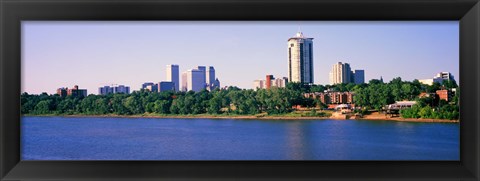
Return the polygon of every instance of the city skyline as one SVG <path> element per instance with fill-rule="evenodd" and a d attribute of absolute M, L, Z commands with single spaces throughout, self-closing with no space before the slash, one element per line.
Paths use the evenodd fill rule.
<path fill-rule="evenodd" d="M 93 91 L 102 86 L 116 83 L 131 86 L 131 90 L 139 90 L 141 85 L 146 82 L 158 82 L 167 80 L 165 66 L 169 64 L 181 65 L 179 72 L 184 72 L 191 67 L 202 65 L 210 65 L 218 68 L 215 74 L 222 79 L 222 86 L 236 86 L 247 89 L 252 88 L 252 81 L 269 74 L 284 77 L 288 76 L 287 40 L 296 34 L 300 26 L 305 36 L 314 38 L 314 84 L 329 84 L 329 71 L 335 62 L 347 62 L 354 65 L 356 69 L 365 70 L 365 82 L 382 77 L 387 82 L 393 78 L 400 77 L 404 80 L 426 79 L 439 72 L 446 71 L 452 73 L 458 82 L 459 61 L 458 21 L 430 22 L 57 22 L 27 21 L 22 23 L 22 92 L 37 94 L 43 92 L 53 94 L 57 88 L 67 85 L 76 85 Z"/>

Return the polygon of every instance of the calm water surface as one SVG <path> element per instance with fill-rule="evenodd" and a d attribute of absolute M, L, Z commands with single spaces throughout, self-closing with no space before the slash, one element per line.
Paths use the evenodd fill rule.
<path fill-rule="evenodd" d="M 248 120 L 216 119 L 178 119 L 136 118 L 75 118 L 53 117 L 23 117 L 21 134 L 22 144 L 22 160 L 459 160 L 459 124 L 449 123 L 415 123 L 384 121 L 326 120 Z"/>

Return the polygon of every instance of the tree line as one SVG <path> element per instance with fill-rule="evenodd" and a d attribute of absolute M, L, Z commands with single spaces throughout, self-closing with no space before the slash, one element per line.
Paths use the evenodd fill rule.
<path fill-rule="evenodd" d="M 422 84 L 417 80 L 410 82 L 396 78 L 387 83 L 374 79 L 364 84 L 309 85 L 298 83 L 288 83 L 285 88 L 273 87 L 269 89 L 241 89 L 237 87 L 229 87 L 225 89 L 216 89 L 212 91 L 203 90 L 198 92 L 163 92 L 159 93 L 143 90 L 134 92 L 130 94 L 121 94 L 95 95 L 91 94 L 86 97 L 82 97 L 51 95 L 44 93 L 37 95 L 21 93 L 21 113 L 37 115 L 48 114 L 75 114 L 98 115 L 106 114 L 129 115 L 134 115 L 147 113 L 166 114 L 229 114 L 252 115 L 261 113 L 274 114 L 282 114 L 294 111 L 293 106 L 299 105 L 305 107 L 327 107 L 317 99 L 305 98 L 302 94 L 311 92 L 338 91 L 343 92 L 347 91 L 354 92 L 354 103 L 364 110 L 381 110 L 383 106 L 402 100 L 415 100 L 420 103 L 408 110 L 402 110 L 402 116 L 414 118 L 425 118 L 458 119 L 458 93 L 454 97 L 451 102 L 442 102 L 434 98 L 419 98 L 418 96 L 421 92 L 432 93 L 440 89 L 459 88 L 454 81 L 446 81 L 429 85 Z M 432 112 L 426 111 L 427 105 Z M 448 115 L 449 111 L 457 113 Z"/>
<path fill-rule="evenodd" d="M 276 88 L 255 90 L 249 89 L 240 89 L 236 87 L 230 87 L 226 89 L 216 89 L 212 91 L 203 90 L 198 92 L 191 91 L 185 92 L 163 92 L 159 93 L 146 91 L 147 90 L 135 91 L 130 94 L 121 94 L 95 95 L 91 94 L 86 97 L 78 97 L 70 96 L 62 97 L 58 95 L 49 95 L 45 93 L 38 95 L 31 95 L 27 93 L 21 94 L 21 110 L 22 114 L 79 114 L 96 115 L 107 114 L 132 115 L 148 113 L 167 114 L 202 114 L 206 113 L 213 114 L 221 114 L 225 113 L 232 114 L 250 115 L 265 112 L 269 114 L 278 114 L 287 113 L 293 111 L 292 106 L 297 105 L 311 106 L 312 101 L 304 97 L 299 91 L 283 88 Z"/>

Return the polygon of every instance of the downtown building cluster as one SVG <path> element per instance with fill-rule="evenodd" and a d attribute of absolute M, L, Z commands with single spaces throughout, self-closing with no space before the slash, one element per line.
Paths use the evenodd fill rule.
<path fill-rule="evenodd" d="M 197 68 L 186 70 L 188 71 L 183 72 L 181 77 L 182 81 L 180 82 L 179 65 L 167 65 L 166 74 L 167 80 L 156 83 L 151 82 L 147 82 L 142 84 L 142 89 L 147 90 L 153 92 L 176 91 L 193 91 L 197 92 L 205 89 L 210 91 L 220 87 L 220 81 L 216 78 L 215 74 L 215 70 L 213 66 L 209 66 L 208 69 L 204 66 L 197 66 Z"/>
<path fill-rule="evenodd" d="M 179 91 L 195 91 L 197 92 L 205 89 L 210 91 L 220 87 L 220 81 L 216 78 L 215 74 L 215 70 L 213 66 L 209 66 L 208 69 L 204 66 L 199 66 L 194 69 L 190 69 L 182 73 L 182 85 L 180 82 L 179 65 L 170 64 L 166 66 L 166 76 L 167 80 L 156 83 L 150 82 L 146 82 L 141 85 L 141 90 L 146 90 L 152 92 Z M 98 95 L 104 95 L 120 93 L 126 94 L 130 94 L 130 86 L 113 84 L 111 85 L 106 85 L 98 88 Z M 58 88 L 55 93 L 63 97 L 69 96 L 80 97 L 87 97 L 87 89 L 79 89 L 79 85 L 75 85 L 74 88 L 70 89 L 67 87 Z"/>
<path fill-rule="evenodd" d="M 197 68 L 191 69 L 188 70 L 182 73 L 182 78 L 181 91 L 193 91 L 197 92 L 203 90 L 201 89 L 205 89 L 210 91 L 220 87 L 220 81 L 215 76 L 215 70 L 213 66 L 209 66 L 208 69 L 204 66 L 197 66 Z"/>
<path fill-rule="evenodd" d="M 274 75 L 267 74 L 265 79 L 254 80 L 253 85 L 254 89 L 268 89 L 272 87 L 286 87 L 287 83 L 291 82 L 295 83 L 314 84 L 314 75 L 313 38 L 305 37 L 302 32 L 298 32 L 295 36 L 288 39 L 287 49 L 288 61 L 288 76 L 276 78 Z M 193 91 L 197 92 L 205 89 L 210 91 L 220 87 L 220 82 L 216 76 L 214 66 L 198 66 L 192 69 L 185 71 L 180 74 L 179 65 L 170 64 L 166 66 L 166 80 L 159 82 L 146 82 L 141 85 L 141 89 L 153 92 L 176 91 Z M 349 63 L 336 62 L 332 67 L 329 73 L 329 85 L 354 83 L 355 84 L 361 84 L 365 83 L 365 70 L 361 69 L 352 70 Z M 125 85 L 117 85 L 116 84 L 103 86 L 98 88 L 98 95 L 104 95 L 118 93 L 130 94 L 130 87 Z M 448 72 L 440 72 L 431 79 L 424 79 L 418 80 L 424 84 L 431 85 L 434 83 L 442 83 L 443 80 L 454 80 L 453 76 Z M 79 89 L 76 85 L 73 89 L 63 88 L 59 88 L 56 93 L 62 96 L 73 95 L 87 95 L 87 89 Z M 329 102 L 326 98 L 325 103 Z M 346 101 L 339 101 L 343 103 Z M 383 82 L 382 78 L 379 79 Z"/>

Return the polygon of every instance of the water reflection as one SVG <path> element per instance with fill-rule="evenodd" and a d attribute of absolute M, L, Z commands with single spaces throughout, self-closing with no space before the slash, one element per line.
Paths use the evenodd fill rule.
<path fill-rule="evenodd" d="M 287 155 L 288 159 L 299 160 L 307 160 L 311 158 L 311 151 L 310 153 L 312 143 L 307 142 L 309 141 L 308 136 L 310 131 L 308 126 L 306 125 L 309 123 L 300 122 L 296 121 L 298 122 L 294 122 L 287 124 L 286 135 L 287 140 L 286 138 L 287 149 L 285 150 Z"/>

